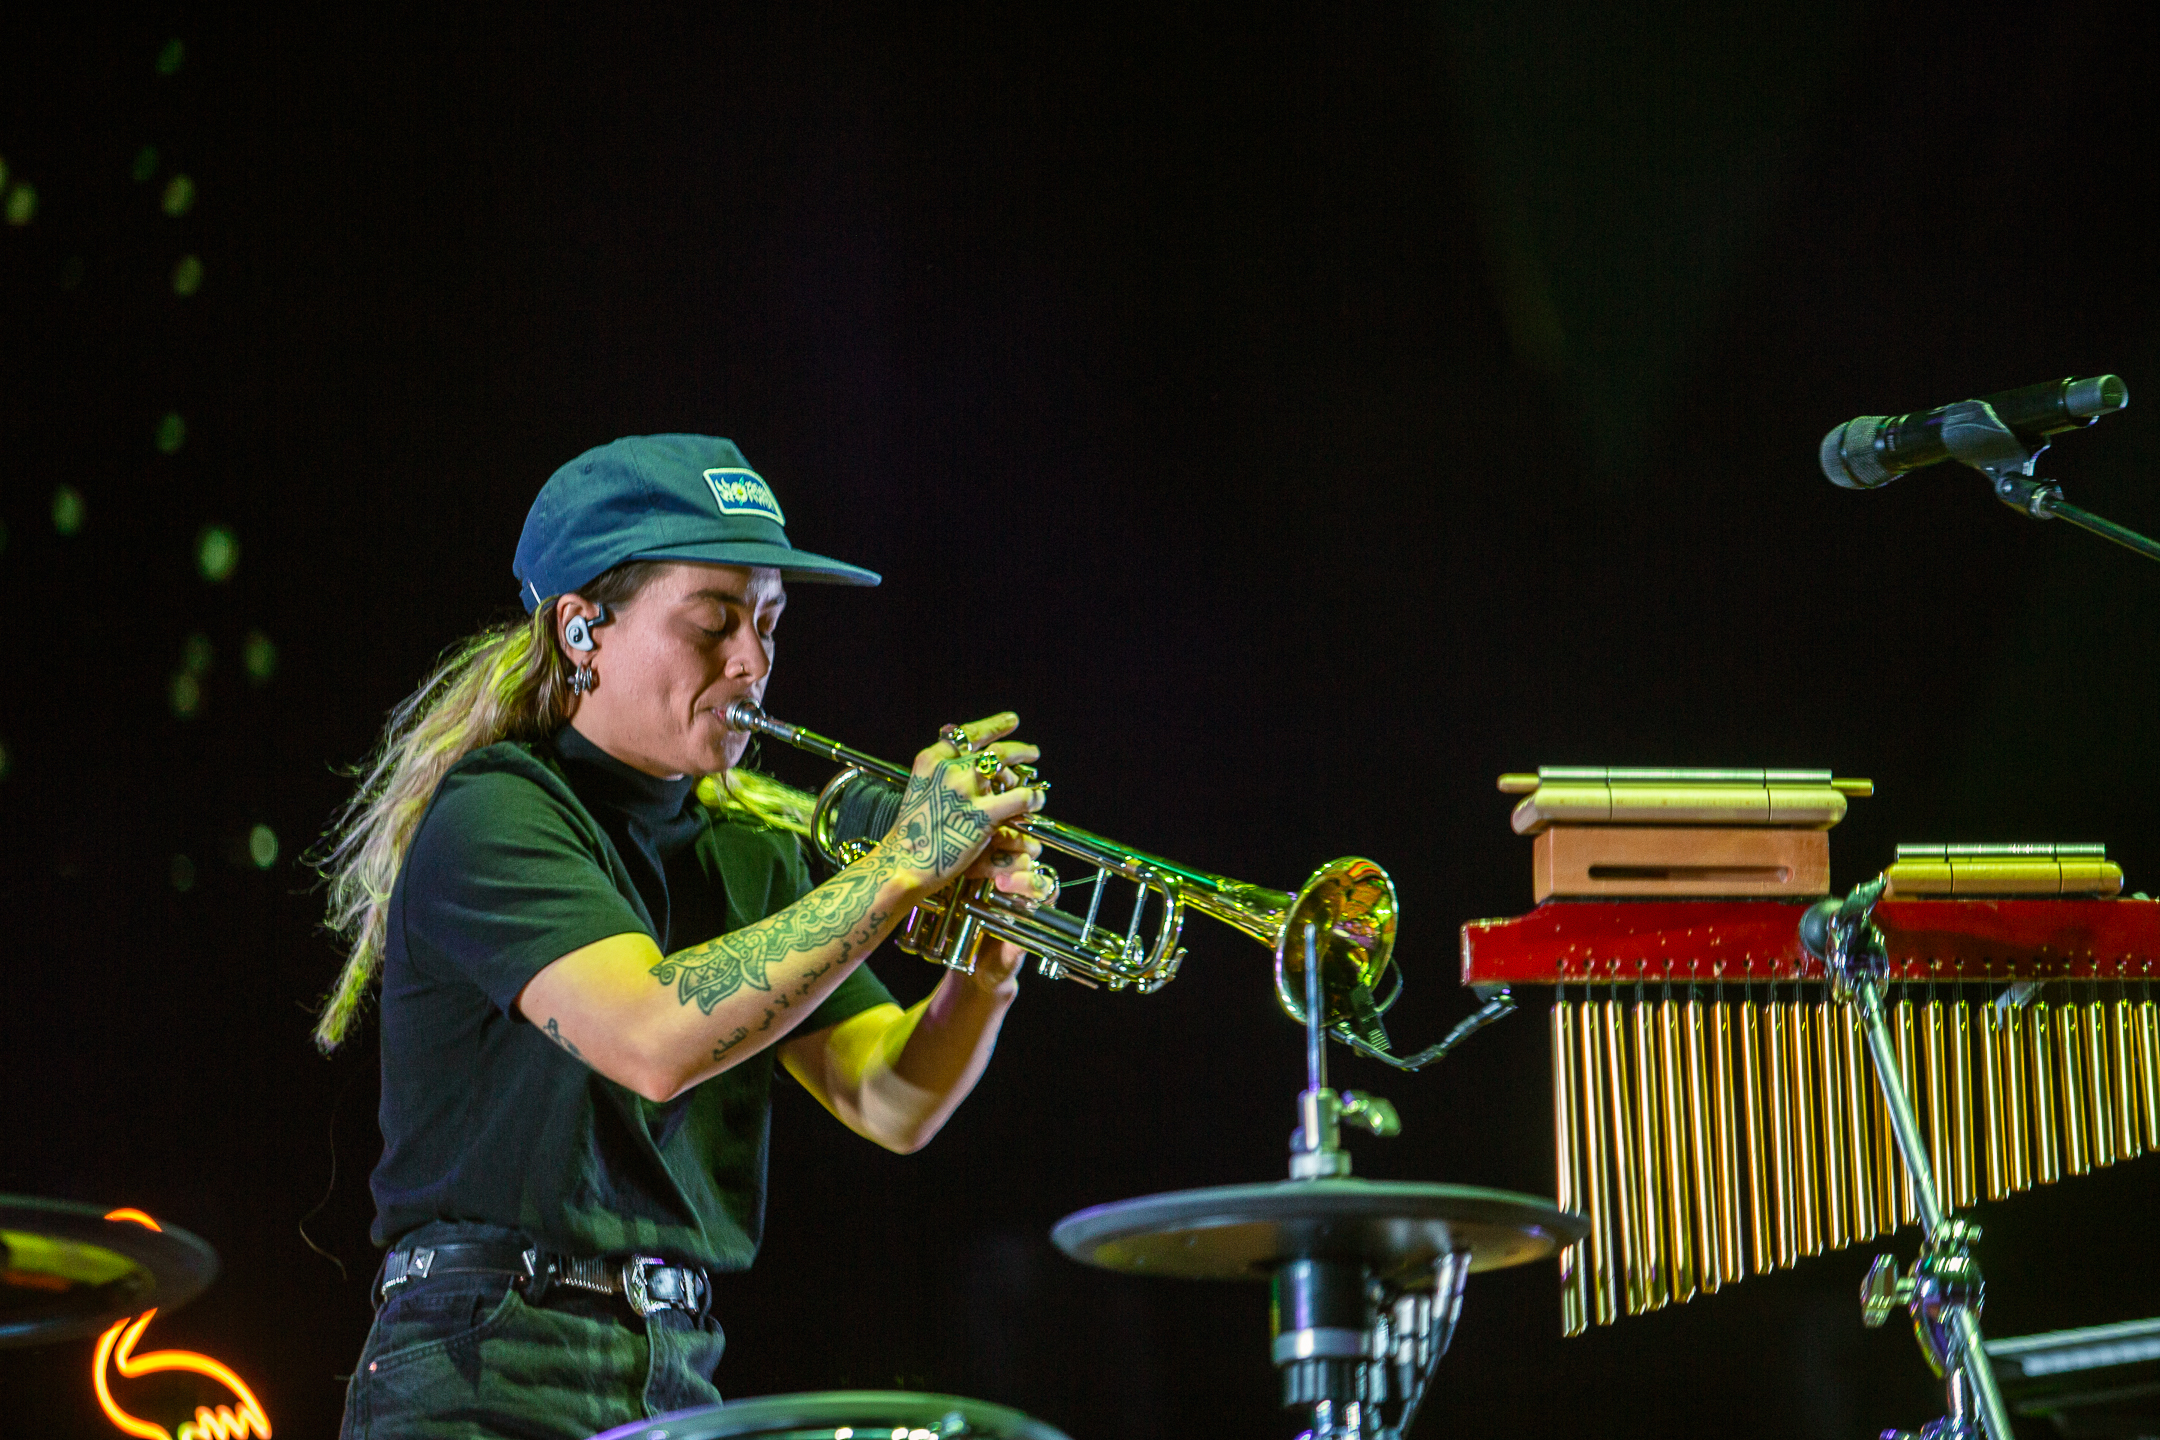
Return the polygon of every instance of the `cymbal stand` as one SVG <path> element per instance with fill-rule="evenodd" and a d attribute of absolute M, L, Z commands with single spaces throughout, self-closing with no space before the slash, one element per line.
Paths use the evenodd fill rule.
<path fill-rule="evenodd" d="M 1271 1280 L 1272 1358 L 1283 1375 L 1285 1407 L 1309 1409 L 1310 1424 L 1299 1440 L 1400 1440 L 1407 1434 L 1458 1321 L 1471 1257 L 1463 1250 L 1436 1257 L 1430 1290 L 1388 1286 L 1357 1260 L 1319 1256 L 1289 1258 Z M 1300 1125 L 1291 1137 L 1290 1178 L 1294 1181 L 1342 1180 L 1351 1174 L 1351 1158 L 1341 1147 L 1341 1125 L 1354 1124 L 1384 1138 L 1400 1133 L 1400 1117 L 1387 1099 L 1357 1091 L 1336 1092 L 1327 1085 L 1325 1008 L 1317 952 L 1317 926 L 1308 923 L 1303 929 L 1307 1084 L 1299 1098 Z M 1402 1403 L 1393 1424 L 1385 1423 L 1380 1409 L 1392 1398 Z"/>
<path fill-rule="evenodd" d="M 1896 1307 L 1907 1309 L 1925 1358 L 1946 1384 L 1947 1413 L 1915 1433 L 1885 1430 L 1885 1440 L 2014 1440 L 2006 1408 L 1985 1349 L 1979 1323 L 1985 1287 L 1969 1246 L 1980 1238 L 1980 1227 L 1946 1212 L 1933 1183 L 1933 1170 L 1884 1014 L 1882 986 L 1890 968 L 1884 938 L 1869 918 L 1886 885 L 1880 877 L 1856 888 L 1845 901 L 1825 900 L 1810 909 L 1801 924 L 1801 939 L 1808 950 L 1824 961 L 1834 986 L 1855 1005 L 1899 1151 L 1908 1172 L 1924 1232 L 1921 1252 L 1903 1276 L 1889 1255 L 1878 1256 L 1861 1290 L 1864 1325 L 1879 1327 Z"/>

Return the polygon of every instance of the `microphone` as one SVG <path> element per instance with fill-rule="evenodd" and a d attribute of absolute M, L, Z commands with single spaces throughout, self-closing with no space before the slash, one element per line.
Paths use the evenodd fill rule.
<path fill-rule="evenodd" d="M 1893 417 L 1859 416 L 1834 428 L 1823 439 L 1818 457 L 1826 477 L 1839 486 L 1855 489 L 1877 488 L 1905 472 L 1953 458 L 1984 468 L 2028 459 L 2046 446 L 2048 436 L 2091 423 L 2127 406 L 2127 387 L 2118 376 L 2104 375 L 2045 382 L 1932 409 Z"/>

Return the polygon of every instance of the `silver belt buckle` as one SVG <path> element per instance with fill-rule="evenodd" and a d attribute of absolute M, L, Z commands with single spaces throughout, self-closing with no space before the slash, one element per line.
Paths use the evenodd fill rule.
<path fill-rule="evenodd" d="M 667 1262 L 660 1257 L 634 1256 L 627 1260 L 622 1267 L 622 1279 L 623 1293 L 628 1304 L 640 1317 L 645 1317 L 660 1309 L 670 1308 L 673 1302 L 652 1300 L 647 1279 L 647 1270 L 664 1266 Z"/>

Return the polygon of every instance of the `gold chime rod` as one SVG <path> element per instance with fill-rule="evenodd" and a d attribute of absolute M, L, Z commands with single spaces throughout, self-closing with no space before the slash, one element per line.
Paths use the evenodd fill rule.
<path fill-rule="evenodd" d="M 1978 1191 L 1974 1149 L 1974 1117 L 1971 1054 L 1970 1006 L 1966 1000 L 1960 997 L 1949 1008 L 1949 1029 L 1952 1153 L 1950 1166 L 1955 1207 L 1968 1208 L 1977 1203 Z"/>
<path fill-rule="evenodd" d="M 1764 1007 L 1765 1067 L 1769 1084 L 1768 1126 L 1771 1142 L 1776 1264 L 1781 1268 L 1791 1267 L 1797 1257 L 1797 1191 L 1793 1166 L 1789 1089 L 1783 1006 L 1773 1001 Z"/>
<path fill-rule="evenodd" d="M 1820 1142 L 1822 1187 L 1821 1220 L 1825 1246 L 1834 1251 L 1848 1245 L 1851 1211 L 1847 1189 L 1842 1101 L 1844 1094 L 1840 1033 L 1844 1028 L 1844 1011 L 1825 997 L 1814 1006 L 1813 1029 L 1820 1089 Z"/>
<path fill-rule="evenodd" d="M 1557 995 L 1552 1008 L 1550 1031 L 1553 1072 L 1553 1114 L 1556 1166 L 1556 1198 L 1560 1210 L 1578 1212 L 1588 1208 L 1580 1173 L 1580 1155 L 1576 1143 L 1574 1045 L 1571 1003 Z M 1582 1333 L 1586 1325 L 1588 1273 L 1585 1261 L 1589 1248 L 1583 1240 L 1562 1247 L 1559 1254 L 1563 1335 L 1572 1336 Z"/>
<path fill-rule="evenodd" d="M 1721 1287 L 1723 1266 L 1718 1221 L 1720 1191 L 1713 1170 L 1717 1140 L 1710 1127 L 1710 1074 L 1707 1063 L 1704 1004 L 1692 991 L 1684 1007 L 1691 1204 L 1694 1222 L 1695 1253 L 1699 1287 L 1706 1293 L 1714 1293 Z"/>
<path fill-rule="evenodd" d="M 1597 1324 L 1612 1324 L 1622 1309 L 1617 1291 L 1620 1276 L 1615 1263 L 1615 1222 L 1610 1197 L 1613 1187 L 1609 1170 L 1606 1124 L 1607 1108 L 1602 1097 L 1605 1074 L 1601 1027 L 1601 1006 L 1587 999 L 1579 1012 L 1578 1037 L 1580 1060 L 1579 1107 L 1583 1118 L 1584 1168 L 1591 1228 L 1588 1253 L 1591 1278 L 1591 1310 Z"/>
<path fill-rule="evenodd" d="M 1658 1003 L 1653 1019 L 1657 1052 L 1663 1170 L 1662 1187 L 1666 1204 L 1666 1252 L 1669 1257 L 1671 1299 L 1678 1304 L 1691 1299 L 1696 1290 L 1693 1225 L 1685 1157 L 1689 1147 L 1683 1091 L 1686 1081 L 1685 1044 L 1681 1028 L 1681 1003 L 1668 996 Z"/>
<path fill-rule="evenodd" d="M 1739 1005 L 1740 1046 L 1748 1172 L 1748 1212 L 1754 1274 L 1766 1274 L 1778 1265 L 1771 1222 L 1771 1175 L 1766 1154 L 1765 1135 L 1772 1132 L 1767 1109 L 1759 1040 L 1758 1007 L 1750 1000 Z"/>
<path fill-rule="evenodd" d="M 1878 1233 L 1878 1200 L 1869 1150 L 1868 1096 L 1875 1088 L 1864 1055 L 1857 1008 L 1849 1003 L 1839 1007 L 1841 1015 L 1849 1183 L 1851 1187 L 1853 1236 L 1859 1242 L 1870 1240 Z"/>
<path fill-rule="evenodd" d="M 1991 1201 L 2005 1199 L 2011 1191 L 2006 1142 L 2008 1132 L 2002 1059 L 2002 1017 L 1998 1007 L 1990 1002 L 1981 1007 L 1982 1104 L 1985 1140 L 1987 1198 Z"/>
<path fill-rule="evenodd" d="M 1737 1135 L 1730 1004 L 1722 1001 L 1713 1005 L 1712 1044 L 1717 1085 L 1712 1097 L 1717 1144 L 1720 1191 L 1718 1210 L 1720 1273 L 1724 1283 L 1737 1283 L 1745 1278 L 1746 1272 L 1742 1243 L 1742 1182 Z"/>
<path fill-rule="evenodd" d="M 1649 1270 L 1639 1202 L 1638 1178 L 1636 1174 L 1622 1007 L 1618 999 L 1606 1000 L 1604 1044 L 1612 1122 L 1610 1134 L 1613 1157 L 1614 1184 L 1625 1263 L 1626 1312 L 1631 1315 L 1642 1313 L 1649 1308 Z"/>

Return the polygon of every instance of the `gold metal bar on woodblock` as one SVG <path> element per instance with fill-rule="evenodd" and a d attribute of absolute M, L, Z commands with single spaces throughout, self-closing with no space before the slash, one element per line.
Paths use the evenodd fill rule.
<path fill-rule="evenodd" d="M 2140 1121 L 2138 1098 L 2139 1065 L 2135 1031 L 2134 1009 L 2128 998 L 2120 998 L 2111 1006 L 2113 1025 L 2112 1041 L 2115 1141 L 2119 1159 L 2136 1158 L 2144 1152 L 2146 1144 Z"/>
<path fill-rule="evenodd" d="M 1653 1004 L 1639 1000 L 1633 1007 L 1631 1064 L 1634 1082 L 1639 1228 L 1645 1240 L 1647 1300 L 1650 1309 L 1661 1308 L 1673 1299 L 1670 1257 L 1666 1243 L 1658 1047 Z"/>
<path fill-rule="evenodd" d="M 1602 1005 L 1586 999 L 1581 1008 L 1578 1023 L 1580 1061 L 1578 1099 L 1583 1122 L 1584 1171 L 1591 1230 L 1587 1240 L 1591 1317 L 1600 1325 L 1613 1323 L 1620 1313 L 1619 1289 L 1621 1278 L 1615 1260 L 1615 1224 L 1607 1134 L 1606 1071 L 1602 1038 Z"/>
<path fill-rule="evenodd" d="M 1691 1207 L 1698 1286 L 1706 1293 L 1716 1293 L 1723 1280 L 1717 1218 L 1719 1190 L 1713 1168 L 1715 1136 L 1710 1127 L 1710 1074 L 1707 1067 L 1704 1005 L 1693 993 L 1684 1005 L 1686 1064 L 1686 1100 L 1688 1120 Z"/>
<path fill-rule="evenodd" d="M 1747 1274 L 1743 1251 L 1742 1180 L 1737 1139 L 1735 1081 L 1733 1066 L 1731 1005 L 1721 1001 L 1712 1006 L 1714 1024 L 1711 1034 L 1715 1088 L 1712 1093 L 1714 1126 L 1717 1139 L 1719 1272 L 1724 1283 L 1739 1283 Z"/>
<path fill-rule="evenodd" d="M 2089 1149 L 2094 1166 L 2110 1166 L 2115 1158 L 2112 1091 L 2115 1087 L 2109 1062 L 2108 1024 L 2104 1005 L 2096 997 L 2083 1007 L 2085 1038 L 2084 1065 L 2088 1102 L 2086 1110 L 2089 1133 Z"/>
<path fill-rule="evenodd" d="M 1872 1239 L 1878 1232 L 1877 1208 L 1878 1202 L 1870 1145 L 1869 1098 L 1875 1090 L 1856 1006 L 1850 1003 L 1840 1006 L 1843 1053 L 1842 1071 L 1846 1090 L 1847 1175 L 1851 1193 L 1853 1238 L 1861 1242 Z"/>
<path fill-rule="evenodd" d="M 1968 1208 L 1977 1203 L 1978 1191 L 1975 1158 L 1975 1119 L 1972 1078 L 1970 1006 L 1962 997 L 1949 1006 L 1949 1048 L 1951 1092 L 1951 1171 L 1956 1208 Z"/>
<path fill-rule="evenodd" d="M 2010 1177 L 2006 1145 L 2008 1130 L 2005 1106 L 2006 1095 L 2002 1048 L 2002 1016 L 1998 1006 L 1984 1002 L 1981 1008 L 1980 1040 L 1982 1061 L 1982 1098 L 1984 1133 L 1986 1196 L 1989 1201 L 2003 1200 L 2010 1192 Z"/>
<path fill-rule="evenodd" d="M 1921 1097 L 1918 1075 L 1918 1058 L 1914 1032 L 1914 1008 L 1910 999 L 1901 999 L 1897 1006 L 1897 1026 L 1895 1040 L 1902 1082 L 1909 1102 L 1917 1111 Z M 1917 1194 L 1912 1173 L 1901 1151 L 1897 1151 L 1899 1224 L 1914 1224 L 1918 1222 Z M 1885 1133 L 1891 1131 L 1887 1113 L 1884 1119 Z M 1894 1133 L 1888 1135 L 1894 1151 L 1896 1147 Z"/>
<path fill-rule="evenodd" d="M 1796 1177 L 1793 1170 L 1789 1077 L 1784 1006 L 1773 1000 L 1764 1006 L 1764 1061 L 1769 1093 L 1768 1116 L 1773 1185 L 1773 1216 L 1778 1267 L 1790 1267 L 1797 1258 L 1798 1218 Z"/>
<path fill-rule="evenodd" d="M 1577 1144 L 1572 1003 L 1557 996 L 1552 1007 L 1551 1034 L 1556 1181 L 1556 1200 L 1559 1210 L 1580 1212 L 1584 1206 L 1580 1176 L 1580 1155 Z M 1579 1335 L 1586 1327 L 1587 1270 L 1584 1262 L 1588 1248 L 1583 1240 L 1561 1247 L 1558 1258 L 1564 1336 Z"/>
<path fill-rule="evenodd" d="M 1938 1200 L 1946 1210 L 1953 1207 L 1949 1170 L 1949 1094 L 1945 1066 L 1942 1005 L 1931 998 L 1923 1007 L 1921 1038 L 1926 1071 L 1928 1140 L 1930 1169 Z"/>
<path fill-rule="evenodd" d="M 2082 1026 L 2078 1008 L 2074 1001 L 2066 1001 L 2054 1008 L 2057 1073 L 2056 1101 L 2063 1146 L 2064 1169 L 2072 1176 L 2089 1174 L 2091 1166 L 2087 1142 L 2084 1087 L 2081 1072 Z"/>
<path fill-rule="evenodd" d="M 2029 1189 L 2035 1184 L 2033 1166 L 2034 1143 L 2030 1107 L 2030 1051 L 2025 1041 L 2023 1008 L 1995 1006 L 2000 1011 L 2007 1121 L 2006 1142 L 2009 1183 L 2013 1195 Z"/>
<path fill-rule="evenodd" d="M 1770 1173 L 1765 1152 L 1765 1136 L 1772 1131 L 1768 1116 L 1759 1040 L 1759 1008 L 1751 999 L 1739 1005 L 1740 1045 L 1749 1182 L 1748 1199 L 1753 1274 L 1767 1274 L 1777 1263 L 1771 1223 Z"/>
<path fill-rule="evenodd" d="M 2145 1143 L 2160 1152 L 2160 1007 L 2149 1000 L 2138 1000 L 2138 1096 L 2145 1101 Z"/>
<path fill-rule="evenodd" d="M 2042 1184 L 2054 1184 L 2062 1175 L 2063 1139 L 2058 1119 L 2053 1051 L 2053 1008 L 2036 1002 L 2027 1013 L 2027 1092 L 2031 1115 L 2035 1182 Z"/>
<path fill-rule="evenodd" d="M 1814 1007 L 1813 1032 L 1817 1059 L 1820 1166 L 1822 1181 L 1821 1225 L 1825 1248 L 1838 1251 L 1849 1243 L 1850 1206 L 1847 1192 L 1844 1133 L 1841 1025 L 1843 1013 L 1825 995 Z"/>
<path fill-rule="evenodd" d="M 1630 1316 L 1648 1309 L 1647 1261 L 1640 1214 L 1638 1180 L 1634 1160 L 1632 1108 L 1622 1004 L 1616 999 L 1605 1002 L 1604 1044 L 1611 1119 L 1610 1138 L 1613 1157 L 1613 1189 L 1619 1221 L 1625 1279 L 1625 1309 Z"/>
<path fill-rule="evenodd" d="M 1667 1226 L 1666 1243 L 1671 1294 L 1674 1303 L 1684 1303 L 1692 1298 L 1696 1289 L 1692 1212 L 1686 1157 L 1690 1146 L 1683 1089 L 1686 1081 L 1685 1044 L 1681 1029 L 1681 1005 L 1669 996 L 1662 1000 L 1652 1018 L 1658 1055 L 1662 1178 Z"/>

